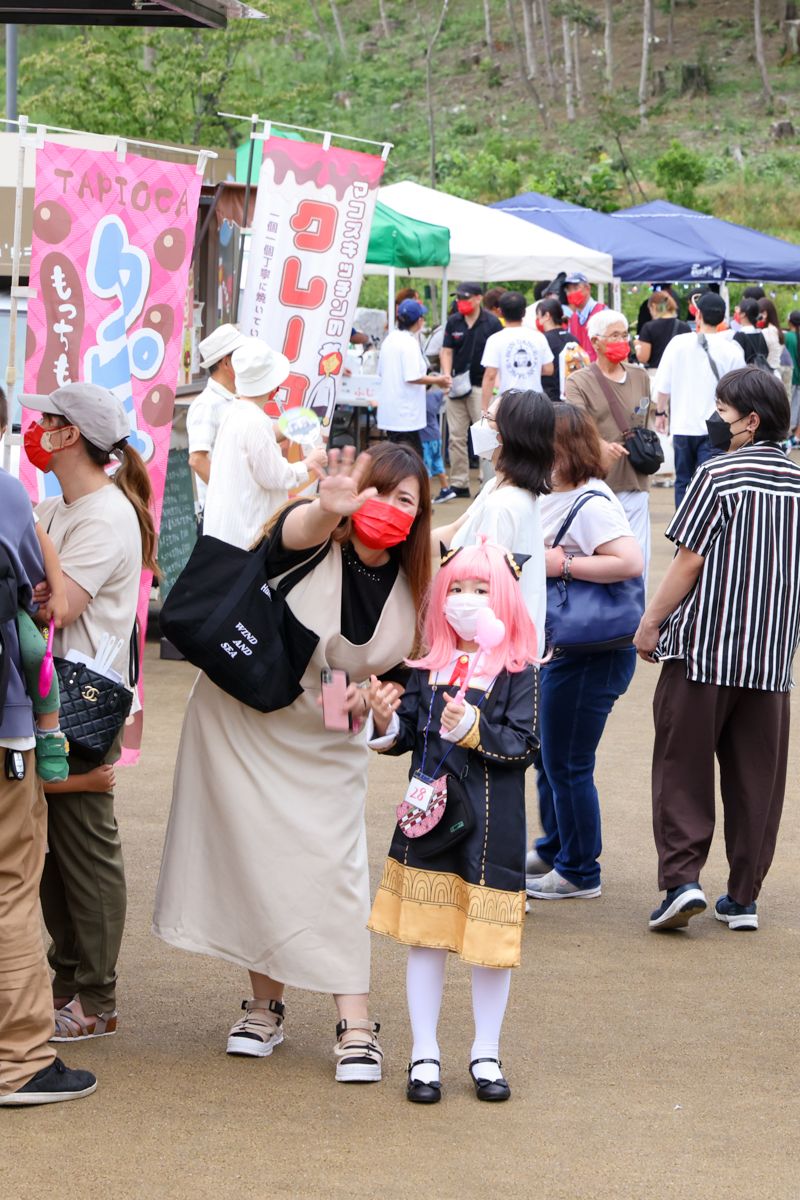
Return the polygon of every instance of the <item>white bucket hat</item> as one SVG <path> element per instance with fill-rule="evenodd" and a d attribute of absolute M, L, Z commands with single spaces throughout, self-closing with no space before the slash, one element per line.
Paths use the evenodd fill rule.
<path fill-rule="evenodd" d="M 231 354 L 244 342 L 245 338 L 233 324 L 227 323 L 219 326 L 198 344 L 201 357 L 200 365 L 202 369 L 209 369 L 227 355 Z"/>
<path fill-rule="evenodd" d="M 258 338 L 242 338 L 242 344 L 233 352 L 232 363 L 235 375 L 236 393 L 241 396 L 249 397 L 266 395 L 285 382 L 290 372 L 290 362 L 283 354 L 274 350 Z"/>

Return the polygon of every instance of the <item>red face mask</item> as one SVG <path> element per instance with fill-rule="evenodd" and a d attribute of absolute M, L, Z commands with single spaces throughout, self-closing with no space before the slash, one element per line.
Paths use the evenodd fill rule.
<path fill-rule="evenodd" d="M 33 422 L 25 432 L 23 442 L 26 455 L 33 466 L 43 472 L 48 472 L 51 468 L 53 454 L 57 451 L 50 448 L 50 436 L 53 431 L 45 430 L 39 423 Z M 47 445 L 42 443 L 47 437 Z"/>
<path fill-rule="evenodd" d="M 567 302 L 573 309 L 582 309 L 585 303 L 584 295 L 582 291 L 569 291 L 566 296 Z"/>
<path fill-rule="evenodd" d="M 625 342 L 611 342 L 606 344 L 603 352 L 606 358 L 611 362 L 616 363 L 620 363 L 628 359 L 630 352 L 630 348 L 629 344 L 626 340 Z"/>
<path fill-rule="evenodd" d="M 472 299 L 459 299 L 457 302 L 457 309 L 460 314 L 466 316 L 473 312 L 476 302 Z"/>
<path fill-rule="evenodd" d="M 536 328 L 540 333 L 544 333 L 545 331 L 542 321 L 537 317 L 535 323 Z"/>
<path fill-rule="evenodd" d="M 413 524 L 416 514 L 401 510 L 390 504 L 377 498 L 371 498 L 353 515 L 352 520 L 355 533 L 361 542 L 370 549 L 388 549 L 406 540 Z"/>

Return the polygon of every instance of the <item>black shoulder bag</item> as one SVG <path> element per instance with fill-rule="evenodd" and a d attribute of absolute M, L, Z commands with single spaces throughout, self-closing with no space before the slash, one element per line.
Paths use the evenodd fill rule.
<path fill-rule="evenodd" d="M 133 693 L 128 687 L 92 670 L 84 664 L 55 657 L 54 662 L 60 693 L 60 726 L 69 743 L 69 751 L 89 761 L 99 763 L 105 759 L 127 719 L 132 705 Z M 132 688 L 139 680 L 139 664 L 138 624 L 134 623 L 130 644 L 129 674 Z"/>
<path fill-rule="evenodd" d="M 252 708 L 265 713 L 289 706 L 302 692 L 300 681 L 320 638 L 297 619 L 285 601 L 288 592 L 317 566 L 331 549 L 328 542 L 274 586 L 269 585 L 269 556 L 271 539 L 265 538 L 254 550 L 245 550 L 208 535 L 200 536 L 187 563 L 170 592 L 160 614 L 160 630 L 188 661 L 201 669 L 223 691 Z"/>
<path fill-rule="evenodd" d="M 611 414 L 621 433 L 631 466 L 639 474 L 651 475 L 657 472 L 664 461 L 664 453 L 657 433 L 643 425 L 631 426 L 624 408 L 615 395 L 609 382 L 596 364 L 592 364 L 592 369 L 607 400 Z"/>

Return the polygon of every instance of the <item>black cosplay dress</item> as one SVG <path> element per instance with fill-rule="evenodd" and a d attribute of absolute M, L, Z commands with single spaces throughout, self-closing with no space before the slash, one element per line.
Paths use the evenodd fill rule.
<path fill-rule="evenodd" d="M 445 753 L 450 750 L 443 770 L 460 777 L 475 819 L 474 828 L 464 840 L 436 857 L 420 857 L 416 839 L 410 839 L 396 826 L 368 927 L 405 944 L 452 950 L 468 963 L 497 968 L 519 966 L 525 897 L 525 772 L 537 749 L 537 674 L 531 666 L 518 673 L 501 672 L 494 681 L 468 688 L 466 699 L 475 711 L 475 721 L 456 745 L 442 739 L 439 733 L 445 690 L 452 695 L 459 683 L 451 684 L 450 668 L 434 683 L 434 673 L 413 669 L 398 712 L 399 732 L 385 753 L 396 755 L 413 752 L 409 777 L 422 766 L 424 733 L 430 719 L 424 772 L 434 776 Z"/>

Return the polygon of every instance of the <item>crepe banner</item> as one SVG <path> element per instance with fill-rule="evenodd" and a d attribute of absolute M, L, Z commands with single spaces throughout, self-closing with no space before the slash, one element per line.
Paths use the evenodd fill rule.
<path fill-rule="evenodd" d="M 127 154 L 121 162 L 116 153 L 88 150 L 47 142 L 37 153 L 30 283 L 36 297 L 28 301 L 25 392 L 45 394 L 68 382 L 87 381 L 109 388 L 121 399 L 130 419 L 130 442 L 145 459 L 153 486 L 156 526 L 160 520 L 182 339 L 181 321 L 202 179 L 194 164 L 178 164 Z M 60 491 L 54 474 L 37 472 L 22 454 L 19 474 L 34 502 Z M 136 757 L 141 740 L 142 716 L 139 712 L 126 729 L 127 762 Z M 151 585 L 150 572 L 142 575 L 138 607 L 139 624 L 144 639 Z M 23 411 L 23 430 L 39 414 Z"/>
<path fill-rule="evenodd" d="M 251 236 L 246 284 L 239 324 L 244 334 L 260 337 L 289 358 L 293 370 L 278 395 L 273 417 L 289 407 L 308 407 L 320 418 L 324 431 L 330 426 L 359 295 L 372 218 L 384 161 L 379 156 L 275 137 L 265 141 Z"/>

